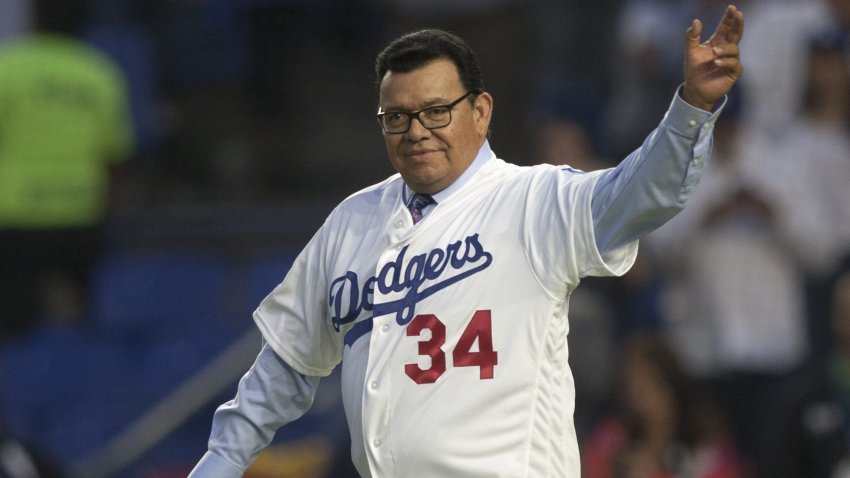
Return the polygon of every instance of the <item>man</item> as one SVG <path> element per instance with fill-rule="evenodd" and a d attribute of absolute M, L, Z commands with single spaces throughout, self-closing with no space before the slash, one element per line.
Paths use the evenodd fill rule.
<path fill-rule="evenodd" d="M 86 284 L 92 267 L 102 250 L 102 225 L 110 205 L 109 198 L 116 166 L 130 157 L 135 146 L 124 75 L 115 63 L 76 37 L 88 14 L 84 2 L 64 0 L 38 0 L 31 3 L 35 32 L 0 46 L 0 270 L 0 337 L 6 338 L 26 331 L 40 320 L 77 321 L 84 315 Z"/>
<path fill-rule="evenodd" d="M 216 411 L 208 450 L 191 477 L 239 477 L 279 427 L 301 416 L 309 407 L 320 376 L 327 376 L 341 362 L 344 405 L 351 433 L 353 462 L 362 477 L 580 476 L 579 457 L 572 417 L 575 393 L 567 362 L 568 297 L 583 276 L 625 274 L 635 258 L 638 237 L 667 220 L 683 206 L 710 154 L 712 126 L 719 112 L 709 113 L 743 73 L 737 46 L 743 31 L 743 14 L 731 5 L 710 41 L 700 44 L 701 23 L 695 19 L 686 35 L 685 80 L 661 126 L 617 168 L 588 173 L 549 164 L 522 169 L 497 158 L 486 141 L 494 100 L 484 89 L 474 55 L 462 40 L 445 32 L 429 30 L 406 35 L 391 43 L 378 57 L 379 117 L 390 161 L 400 173 L 348 197 L 332 213 L 295 262 L 287 277 L 261 304 L 253 316 L 266 341 L 253 367 L 241 380 L 236 398 Z"/>

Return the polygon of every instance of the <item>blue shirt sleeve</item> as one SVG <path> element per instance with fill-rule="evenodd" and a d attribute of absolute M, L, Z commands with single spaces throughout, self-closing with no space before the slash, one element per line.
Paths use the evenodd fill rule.
<path fill-rule="evenodd" d="M 301 417 L 311 407 L 319 381 L 319 377 L 303 376 L 290 367 L 266 343 L 251 368 L 240 380 L 236 397 L 218 408 L 214 415 L 208 450 L 190 474 L 189 478 L 241 478 L 245 470 L 254 460 L 259 452 L 269 444 L 280 427 Z"/>
<path fill-rule="evenodd" d="M 683 100 L 677 92 L 662 122 L 647 138 L 641 147 L 624 159 L 619 165 L 604 172 L 594 190 L 591 204 L 596 242 L 599 251 L 604 254 L 636 240 L 643 235 L 662 225 L 682 209 L 689 198 L 708 162 L 711 153 L 713 126 L 725 105 L 725 101 L 712 113 L 694 107 Z"/>

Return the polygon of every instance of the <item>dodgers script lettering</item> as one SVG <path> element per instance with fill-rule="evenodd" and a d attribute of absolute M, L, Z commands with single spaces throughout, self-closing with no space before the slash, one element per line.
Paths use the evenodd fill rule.
<path fill-rule="evenodd" d="M 385 264 L 376 276 L 370 277 L 361 283 L 360 277 L 354 272 L 349 271 L 332 281 L 329 290 L 329 304 L 332 310 L 331 320 L 335 330 L 339 331 L 341 325 L 353 322 L 365 311 L 373 313 L 369 318 L 395 313 L 397 324 L 404 326 L 414 318 L 417 303 L 441 290 L 489 267 L 493 259 L 492 254 L 485 249 L 479 240 L 479 235 L 475 234 L 449 244 L 444 248 L 439 248 L 407 258 L 409 245 L 401 249 L 395 259 Z M 399 299 L 374 305 L 373 300 L 375 289 L 384 295 L 403 294 Z"/>

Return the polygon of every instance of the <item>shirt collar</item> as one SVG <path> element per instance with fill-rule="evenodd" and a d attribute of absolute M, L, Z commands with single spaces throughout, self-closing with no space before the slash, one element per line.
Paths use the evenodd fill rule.
<path fill-rule="evenodd" d="M 481 147 L 475 159 L 465 171 L 450 185 L 446 188 L 438 192 L 431 195 L 435 202 L 439 203 L 445 200 L 465 185 L 473 177 L 475 173 L 489 161 L 493 155 L 489 145 L 489 141 L 485 139 L 485 141 Z M 405 204 L 413 193 L 412 189 L 405 184 L 404 189 L 404 195 L 403 199 Z"/>

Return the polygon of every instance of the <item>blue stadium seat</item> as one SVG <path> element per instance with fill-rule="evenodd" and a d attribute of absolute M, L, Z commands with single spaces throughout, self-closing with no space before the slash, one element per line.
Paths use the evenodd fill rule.
<path fill-rule="evenodd" d="M 252 324 L 248 318 L 239 322 L 231 319 L 235 308 L 233 302 L 241 283 L 226 257 L 210 254 L 176 252 L 124 253 L 107 258 L 99 267 L 93 286 L 92 309 L 99 332 L 112 338 L 132 352 L 134 359 L 126 373 L 139 383 L 146 384 L 136 392 L 152 406 L 228 346 Z"/>
<path fill-rule="evenodd" d="M 130 351 L 85 329 L 59 326 L 45 326 L 6 344 L 0 352 L 0 400 L 3 416 L 12 434 L 45 450 L 61 463 L 66 464 L 99 446 L 131 420 L 143 404 L 138 401 L 136 389 L 139 385 L 127 372 L 133 359 Z"/>
<path fill-rule="evenodd" d="M 226 324 L 223 318 L 228 312 L 228 265 L 226 260 L 215 255 L 181 252 L 127 252 L 108 257 L 100 264 L 93 280 L 91 307 L 96 324 L 113 330 L 160 338 L 186 338 L 205 334 Z"/>
<path fill-rule="evenodd" d="M 0 407 L 11 433 L 44 449 L 63 465 L 77 461 L 107 443 L 253 326 L 249 313 L 282 280 L 295 258 L 295 252 L 266 253 L 236 260 L 213 254 L 175 251 L 140 252 L 124 251 L 107 256 L 97 267 L 91 285 L 91 328 L 47 326 L 17 340 L 6 343 L 0 351 Z M 205 444 L 214 407 L 233 396 L 235 381 L 232 389 L 220 395 L 145 456 L 134 468 L 196 459 Z M 318 424 L 311 414 L 280 437 L 285 440 L 300 436 Z"/>

